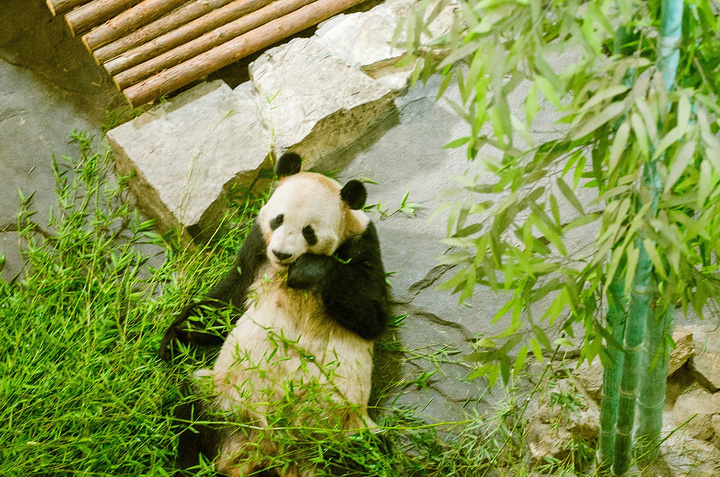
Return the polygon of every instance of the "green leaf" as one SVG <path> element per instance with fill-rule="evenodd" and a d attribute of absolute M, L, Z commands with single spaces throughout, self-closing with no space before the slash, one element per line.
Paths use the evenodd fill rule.
<path fill-rule="evenodd" d="M 609 105 L 600 112 L 600 113 L 581 123 L 570 136 L 570 140 L 576 140 L 582 138 L 608 123 L 612 121 L 623 113 L 627 108 L 623 102 L 617 102 Z"/>
<path fill-rule="evenodd" d="M 535 83 L 543 93 L 545 96 L 557 109 L 562 110 L 562 105 L 559 97 L 556 91 L 549 81 L 541 75 L 537 75 L 535 79 Z"/>
<path fill-rule="evenodd" d="M 584 210 L 581 204 L 573 191 L 563 179 L 559 177 L 556 182 L 561 192 L 568 201 L 581 215 L 585 214 Z"/>
<path fill-rule="evenodd" d="M 711 191 L 712 175 L 709 161 L 702 160 L 700 164 L 700 170 L 696 205 L 698 209 L 704 208 L 705 203 Z"/>
<path fill-rule="evenodd" d="M 580 113 L 584 113 L 592 110 L 596 108 L 601 102 L 619 95 L 629 90 L 630 88 L 629 86 L 619 85 L 615 85 L 600 91 L 593 95 L 579 110 Z"/>
<path fill-rule="evenodd" d="M 644 157 L 649 157 L 650 154 L 649 149 L 648 137 L 646 129 L 643 121 L 637 113 L 633 112 L 630 117 L 631 124 L 637 140 L 637 144 Z"/>
<path fill-rule="evenodd" d="M 637 267 L 639 256 L 639 249 L 629 245 L 628 250 L 626 253 L 627 259 L 626 271 L 625 282 L 624 286 L 626 290 L 630 290 L 632 283 Z"/>
<path fill-rule="evenodd" d="M 630 131 L 630 124 L 626 121 L 624 121 L 617 130 L 610 152 L 609 159 L 609 173 L 612 174 L 616 169 L 619 163 L 621 157 L 626 151 L 626 147 Z"/>
<path fill-rule="evenodd" d="M 528 346 L 523 346 L 520 350 L 514 364 L 512 372 L 513 376 L 517 377 L 522 370 L 525 363 L 528 352 Z"/>
<path fill-rule="evenodd" d="M 543 362 L 542 350 L 538 341 L 534 338 L 530 338 L 529 343 L 534 356 L 535 356 L 536 360 L 541 363 Z"/>
<path fill-rule="evenodd" d="M 653 264 L 655 269 L 661 276 L 664 280 L 668 279 L 662 260 L 655 246 L 655 244 L 650 238 L 646 238 L 643 243 L 645 250 Z"/>
<path fill-rule="evenodd" d="M 663 193 L 666 194 L 672 190 L 672 188 L 684 172 L 693 157 L 695 153 L 695 143 L 691 141 L 684 144 L 676 156 L 669 170 Z"/>

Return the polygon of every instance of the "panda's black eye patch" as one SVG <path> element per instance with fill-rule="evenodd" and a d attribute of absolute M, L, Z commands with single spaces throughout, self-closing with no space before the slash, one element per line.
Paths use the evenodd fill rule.
<path fill-rule="evenodd" d="M 280 214 L 273 218 L 269 223 L 271 230 L 275 230 L 280 227 L 283 223 L 284 219 L 284 214 Z"/>
<path fill-rule="evenodd" d="M 318 241 L 313 228 L 309 225 L 308 225 L 303 228 L 302 232 L 305 239 L 310 246 L 311 246 L 315 245 Z"/>

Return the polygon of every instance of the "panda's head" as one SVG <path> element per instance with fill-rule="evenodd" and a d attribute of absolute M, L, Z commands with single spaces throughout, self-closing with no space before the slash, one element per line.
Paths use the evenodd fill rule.
<path fill-rule="evenodd" d="M 366 228 L 369 220 L 362 210 L 367 196 L 366 189 L 360 181 L 352 180 L 342 187 L 335 181 L 318 173 L 300 172 L 302 158 L 294 153 L 285 153 L 277 162 L 276 173 L 280 181 L 273 194 L 259 212 L 258 221 L 263 233 L 267 247 L 266 252 L 269 259 L 274 265 L 283 267 L 292 263 L 304 253 L 323 255 L 332 255 L 342 243 L 350 237 L 361 234 Z"/>

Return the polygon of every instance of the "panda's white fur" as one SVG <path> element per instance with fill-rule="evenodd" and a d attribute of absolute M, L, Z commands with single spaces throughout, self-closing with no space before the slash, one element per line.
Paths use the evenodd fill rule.
<path fill-rule="evenodd" d="M 213 407 L 217 410 L 230 411 L 240 420 L 262 428 L 268 426 L 267 414 L 274 403 L 282 400 L 289 381 L 294 383 L 298 399 L 302 400 L 302 388 L 312 382 L 325 388 L 332 399 L 326 402 L 328 412 L 335 414 L 344 430 L 353 430 L 376 426 L 366 413 L 371 386 L 373 343 L 335 322 L 325 311 L 320 294 L 313 290 L 295 290 L 287 286 L 288 263 L 305 253 L 331 256 L 343 242 L 366 229 L 369 219 L 361 210 L 352 210 L 340 198 L 341 185 L 319 174 L 301 172 L 283 179 L 259 214 L 258 221 L 267 245 L 266 253 L 269 259 L 262 267 L 250 289 L 244 313 L 239 319 L 223 345 L 212 370 L 205 369 L 197 372 L 195 377 L 211 379 Z M 229 476 L 240 476 L 253 471 L 253 463 L 239 464 L 249 457 L 252 436 L 238 432 L 223 439 L 218 450 L 217 471 Z M 311 246 L 303 236 L 302 228 L 311 224 L 318 242 Z M 312 475 L 291 465 L 282 476 Z M 273 231 L 270 222 L 281 214 L 284 218 L 282 226 Z M 276 250 L 292 256 L 280 262 L 274 254 Z M 302 425 L 304 420 L 313 417 L 300 415 L 296 424 Z"/>

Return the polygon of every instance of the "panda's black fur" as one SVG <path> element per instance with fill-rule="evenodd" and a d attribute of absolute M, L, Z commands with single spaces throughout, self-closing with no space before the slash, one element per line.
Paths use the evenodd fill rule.
<path fill-rule="evenodd" d="M 246 358 L 261 361 L 267 330 L 275 328 L 321 355 L 334 355 L 334 365 L 338 367 L 341 384 L 331 383 L 338 395 L 356 407 L 341 419 L 343 428 L 373 427 L 367 411 L 372 363 L 372 342 L 385 331 L 389 315 L 388 292 L 376 228 L 361 210 L 366 200 L 366 189 L 360 181 L 350 181 L 343 188 L 332 180 L 314 173 L 300 172 L 301 160 L 297 154 L 286 153 L 278 161 L 275 171 L 281 183 L 261 211 L 228 274 L 209 292 L 204 300 L 185 308 L 166 332 L 160 347 L 161 358 L 169 359 L 175 341 L 187 344 L 220 344 L 224 339 L 193 328 L 187 319 L 197 313 L 200 305 L 218 306 L 229 305 L 245 312 L 227 338 L 213 370 L 201 370 L 195 375 L 210 377 L 215 387 L 214 407 L 225 411 L 245 408 L 246 394 L 239 394 L 237 388 L 252 379 L 251 388 L 267 386 L 270 381 L 252 377 L 238 363 Z M 197 426 L 181 433 L 178 451 L 180 468 L 186 469 L 198 464 L 198 455 L 203 454 L 210 459 L 217 457 L 216 464 L 223 475 L 240 475 L 263 470 L 263 462 L 235 467 L 226 449 L 241 449 L 245 443 L 225 429 Z M 186 422 L 204 412 L 198 402 L 178 407 L 177 418 Z M 253 408 L 247 411 L 237 411 L 239 420 L 252 419 L 256 422 L 264 422 L 264 416 Z M 289 230 L 296 216 L 286 216 L 286 209 L 296 213 L 307 214 L 315 224 L 294 223 L 297 230 Z M 282 471 L 266 470 L 266 475 L 313 475 L 292 466 Z M 278 364 L 291 376 L 296 356 L 289 352 Z M 282 371 L 266 365 L 268 373 L 276 372 L 282 380 Z M 313 203 L 315 190 L 325 203 Z M 341 230 L 321 230 L 335 223 Z M 327 223 L 319 215 L 324 213 L 327 206 Z M 314 379 L 323 381 L 322 375 L 315 372 Z M 317 366 L 322 367 L 324 358 L 317 358 Z M 318 206 L 319 212 L 302 208 Z"/>

